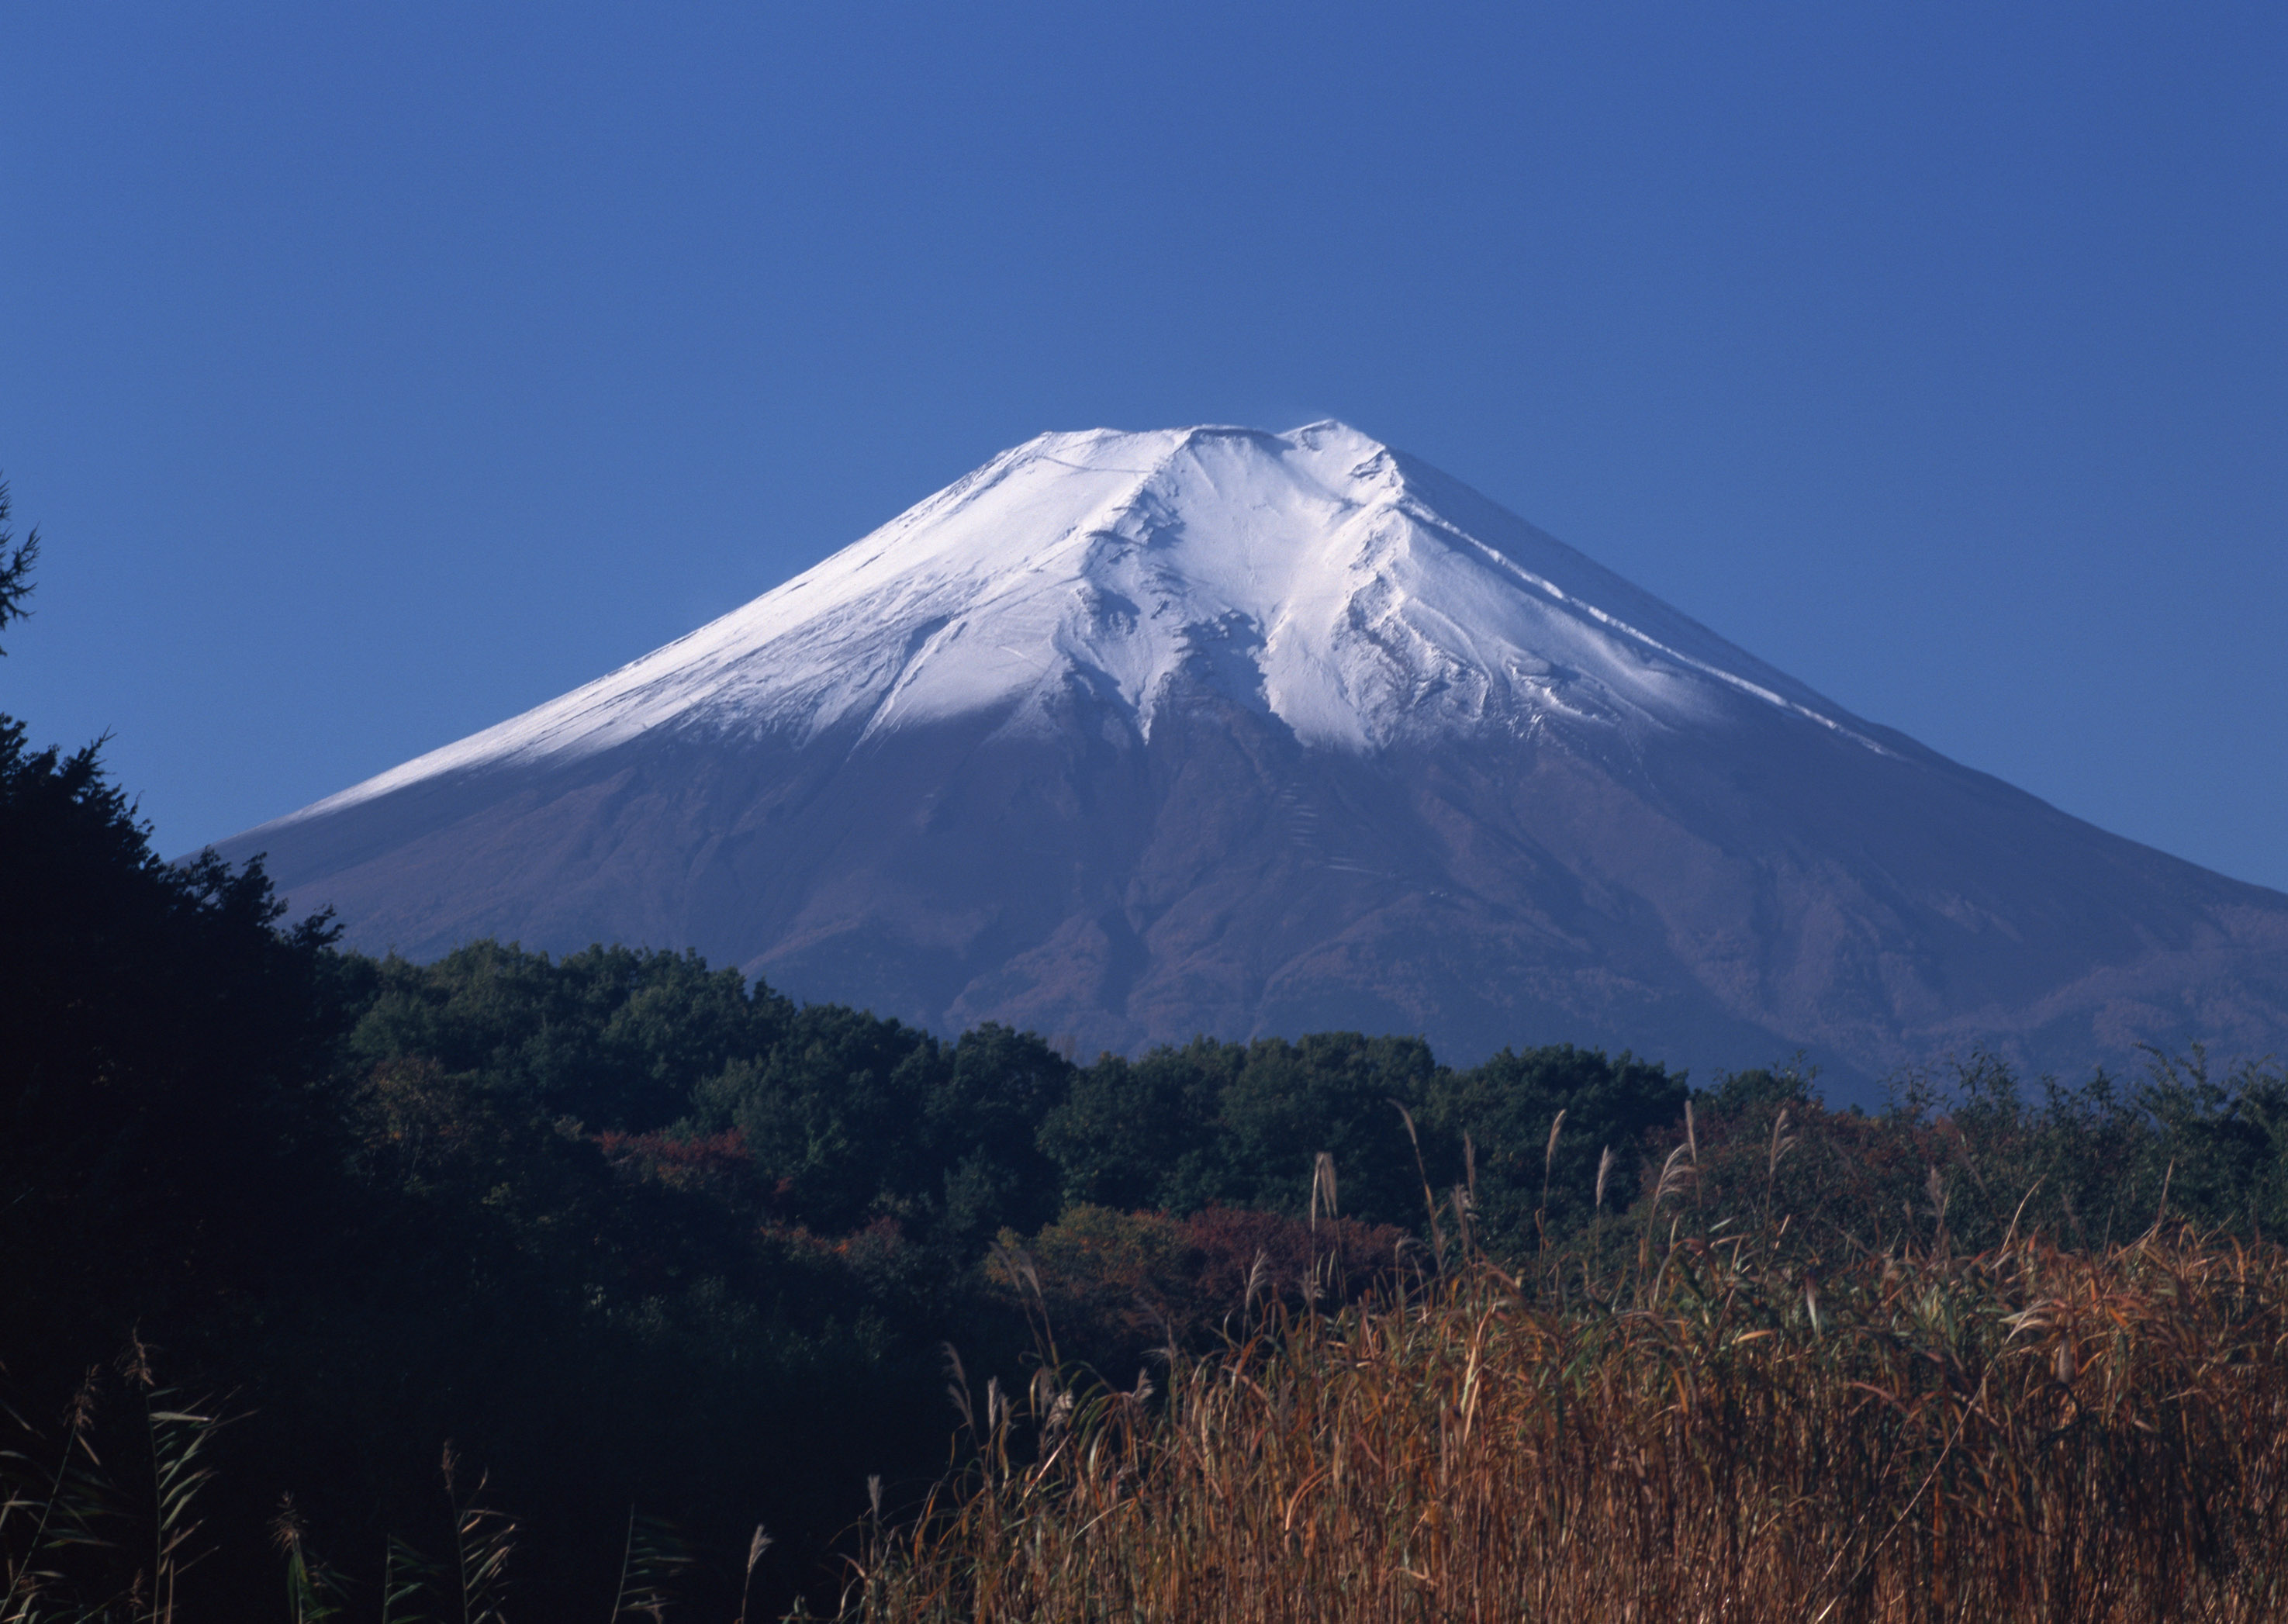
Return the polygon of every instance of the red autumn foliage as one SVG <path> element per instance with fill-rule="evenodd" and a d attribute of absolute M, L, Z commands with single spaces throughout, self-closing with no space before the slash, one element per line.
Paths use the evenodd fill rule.
<path fill-rule="evenodd" d="M 608 1162 L 624 1177 L 660 1184 L 667 1187 L 728 1200 L 753 1200 L 759 1196 L 757 1170 L 742 1129 L 736 1127 L 704 1137 L 679 1137 L 659 1132 L 634 1134 L 608 1129 L 593 1137 Z"/>

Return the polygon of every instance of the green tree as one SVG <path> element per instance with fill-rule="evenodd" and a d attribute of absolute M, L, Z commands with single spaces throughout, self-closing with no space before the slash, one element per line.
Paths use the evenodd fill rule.
<path fill-rule="evenodd" d="M 1678 1123 L 1687 1097 L 1685 1076 L 1625 1053 L 1617 1058 L 1568 1044 L 1502 1051 L 1474 1069 L 1443 1074 L 1433 1088 L 1425 1116 L 1437 1131 L 1450 1174 L 1459 1179 L 1455 1155 L 1466 1136 L 1477 1164 L 1481 1229 L 1491 1245 L 1516 1255 L 1536 1248 L 1541 1238 L 1535 1221 L 1546 1189 L 1546 1224 L 1552 1235 L 1581 1223 L 1594 1210 L 1599 1164 L 1609 1148 L 1615 1154 L 1619 1182 L 1606 1191 L 1609 1205 L 1624 1208 L 1636 1196 L 1647 1133 Z M 1561 1111 L 1564 1120 L 1552 1147 L 1552 1131 Z"/>
<path fill-rule="evenodd" d="M 1039 1143 L 1058 1167 L 1067 1200 L 1189 1214 L 1218 1203 L 1299 1215 L 1307 1210 L 1317 1156 L 1333 1157 L 1342 1212 L 1370 1223 L 1417 1224 L 1423 1211 L 1421 1181 L 1398 1106 L 1418 1111 L 1439 1072 L 1429 1049 L 1419 1039 L 1333 1033 L 1236 1044 L 1202 1038 L 1180 1048 L 1162 1047 L 1132 1062 L 1109 1055 L 1075 1077 L 1066 1100 L 1042 1120 Z"/>
<path fill-rule="evenodd" d="M 571 1117 L 591 1129 L 646 1133 L 685 1115 L 695 1087 L 734 1061 L 769 1053 L 790 1028 L 793 1005 L 759 981 L 751 990 L 736 970 L 713 970 L 697 955 L 599 946 L 559 959 L 488 940 L 467 945 L 425 966 L 392 956 L 375 968 L 371 1000 L 349 1040 L 350 1058 L 361 1068 L 414 1055 L 548 1115 Z"/>
<path fill-rule="evenodd" d="M 1244 1048 L 1202 1037 L 1180 1048 L 1160 1047 L 1134 1060 L 1108 1053 L 1073 1077 L 1065 1100 L 1046 1114 L 1038 1129 L 1038 1145 L 1058 1166 L 1064 1201 L 1130 1210 L 1193 1211 L 1222 1188 L 1214 1150 L 1219 1102 L 1245 1064 Z"/>

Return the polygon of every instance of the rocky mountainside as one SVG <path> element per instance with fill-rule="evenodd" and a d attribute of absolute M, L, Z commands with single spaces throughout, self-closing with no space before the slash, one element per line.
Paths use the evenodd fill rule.
<path fill-rule="evenodd" d="M 802 996 L 854 1002 L 941 1029 L 997 1018 L 1097 1048 L 1336 1027 L 1420 1032 L 1455 1061 L 1529 1042 L 1588 1042 L 1708 1068 L 1766 1062 L 1799 1050 L 1858 1082 L 1984 1044 L 2030 1066 L 2073 1071 L 2198 1037 L 2223 1054 L 2288 1048 L 2288 899 L 2109 835 L 1839 708 L 1447 477 L 1338 423 L 1277 435 L 1235 428 L 1046 435 L 1009 452 L 754 603 L 582 689 L 224 844 L 228 857 L 261 851 L 298 907 L 335 906 L 354 944 L 426 956 L 483 934 L 563 950 L 608 939 L 695 948 Z"/>

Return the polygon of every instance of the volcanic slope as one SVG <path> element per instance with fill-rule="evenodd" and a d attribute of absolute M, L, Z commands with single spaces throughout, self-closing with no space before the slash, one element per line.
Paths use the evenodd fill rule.
<path fill-rule="evenodd" d="M 427 956 L 481 935 L 558 950 L 611 939 L 697 949 L 801 996 L 853 1002 L 943 1031 L 992 1018 L 1100 1048 L 1332 1028 L 1424 1033 L 1449 1059 L 1560 1039 L 1623 1048 L 1698 1067 L 1763 1063 L 1799 1049 L 1859 1081 L 1978 1047 L 2068 1073 L 2198 1037 L 2226 1054 L 2288 1047 L 2288 899 L 2113 836 L 1837 706 L 1449 478 L 1338 423 L 1276 434 L 1232 428 L 1047 434 L 1015 448 L 750 605 L 571 693 L 224 844 L 226 857 L 261 852 L 298 907 L 334 905 L 353 944 Z"/>

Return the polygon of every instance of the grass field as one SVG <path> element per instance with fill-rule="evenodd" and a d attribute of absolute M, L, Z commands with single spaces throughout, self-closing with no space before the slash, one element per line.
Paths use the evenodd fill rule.
<path fill-rule="evenodd" d="M 958 1394 L 976 1453 L 912 1522 L 873 1533 L 845 1602 L 852 1620 L 2253 1620 L 2288 1617 L 2288 1255 L 2184 1232 L 2089 1253 L 2019 1238 L 1981 1256 L 1874 1256 L 1822 1278 L 1769 1259 L 1757 1239 L 1642 1248 L 1612 1279 L 1514 1276 L 1480 1260 L 1402 1294 L 1323 1316 L 1268 1308 L 1210 1357 L 1178 1357 L 1129 1391 L 1042 1372 L 1026 1393 Z"/>

